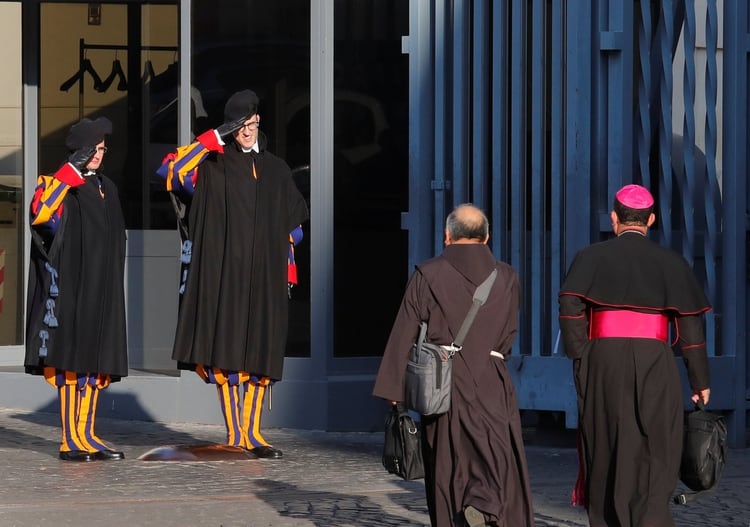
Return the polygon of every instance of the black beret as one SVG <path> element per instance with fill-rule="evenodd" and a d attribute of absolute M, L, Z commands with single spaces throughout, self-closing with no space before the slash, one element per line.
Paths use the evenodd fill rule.
<path fill-rule="evenodd" d="M 248 90 L 244 90 L 234 93 L 228 100 L 224 109 L 224 123 L 229 123 L 243 118 L 247 118 L 257 113 L 257 109 L 259 104 L 259 99 L 255 92 Z"/>
<path fill-rule="evenodd" d="M 85 118 L 71 127 L 67 136 L 65 144 L 70 151 L 74 151 L 87 146 L 94 146 L 104 140 L 106 134 L 112 134 L 112 123 L 107 117 L 100 117 L 95 120 Z"/>

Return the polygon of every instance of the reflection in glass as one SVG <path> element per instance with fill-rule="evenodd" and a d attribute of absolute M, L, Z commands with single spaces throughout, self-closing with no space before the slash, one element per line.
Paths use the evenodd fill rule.
<path fill-rule="evenodd" d="M 296 182 L 309 202 L 310 120 L 310 2 L 303 0 L 289 0 L 282 2 L 211 0 L 192 1 L 192 85 L 201 98 L 203 110 L 201 119 L 194 122 L 196 134 L 223 123 L 223 108 L 228 97 L 241 89 L 252 89 L 259 97 L 260 133 L 266 135 L 269 150 L 286 161 L 291 168 Z M 310 256 L 311 226 L 309 221 L 303 225 L 304 239 L 295 252 L 299 284 L 291 290 L 287 356 L 310 357 Z"/>
<path fill-rule="evenodd" d="M 334 155 L 334 329 L 335 357 L 381 356 L 408 278 L 408 236 L 400 225 L 401 212 L 408 210 L 408 57 L 401 52 L 401 38 L 408 33 L 408 3 L 396 0 L 363 0 L 355 2 L 337 0 L 335 4 Z M 366 336 L 362 334 L 366 319 Z"/>
<path fill-rule="evenodd" d="M 0 158 L 0 345 L 15 345 L 23 343 L 23 311 L 25 292 L 22 288 L 26 257 L 23 250 L 24 216 L 24 198 L 22 187 L 23 150 L 17 145 L 22 145 L 22 79 L 21 70 L 22 42 L 21 3 L 0 2 L 0 30 L 4 36 L 3 65 L 3 82 L 6 87 L 2 94 L 3 119 L 0 119 L 0 150 L 3 154 Z"/>

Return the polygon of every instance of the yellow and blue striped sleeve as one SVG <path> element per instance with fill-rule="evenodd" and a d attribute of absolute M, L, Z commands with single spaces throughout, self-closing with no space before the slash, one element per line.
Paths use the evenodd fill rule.
<path fill-rule="evenodd" d="M 184 195 L 192 195 L 194 190 L 197 179 L 197 168 L 211 151 L 197 140 L 189 145 L 178 147 L 175 152 L 168 154 L 164 159 L 157 173 L 166 180 L 166 191 Z"/>
<path fill-rule="evenodd" d="M 55 232 L 62 212 L 62 203 L 71 186 L 52 176 L 43 176 L 38 176 L 37 185 L 31 203 L 30 214 L 31 226 L 46 226 Z"/>

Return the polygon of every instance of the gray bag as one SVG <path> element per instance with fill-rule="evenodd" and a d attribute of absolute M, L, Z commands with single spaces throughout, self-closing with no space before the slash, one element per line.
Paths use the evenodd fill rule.
<path fill-rule="evenodd" d="M 420 333 L 410 352 L 405 375 L 405 401 L 406 407 L 423 415 L 435 415 L 447 412 L 450 406 L 451 395 L 452 361 L 454 354 L 461 350 L 463 340 L 474 319 L 479 308 L 486 300 L 497 273 L 496 268 L 483 283 L 478 286 L 474 294 L 472 305 L 463 322 L 456 338 L 451 345 L 441 345 L 425 342 L 427 327 L 427 321 L 420 322 Z"/>
<path fill-rule="evenodd" d="M 452 359 L 454 354 L 461 348 L 454 345 L 446 346 L 424 342 L 427 329 L 427 322 L 422 321 L 420 325 L 420 332 L 417 342 L 413 345 L 407 364 L 405 383 L 405 401 L 408 408 L 424 415 L 429 415 L 446 413 L 450 406 Z"/>

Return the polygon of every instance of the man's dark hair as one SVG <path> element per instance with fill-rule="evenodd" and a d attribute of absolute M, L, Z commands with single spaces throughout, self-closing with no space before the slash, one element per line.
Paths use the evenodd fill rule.
<path fill-rule="evenodd" d="M 484 241 L 489 233 L 489 222 L 483 211 L 469 202 L 456 206 L 448 216 L 446 222 L 446 228 L 452 240 L 465 239 L 474 239 Z M 477 213 L 475 214 L 469 213 L 467 209 L 469 207 Z"/>
<path fill-rule="evenodd" d="M 645 209 L 636 209 L 625 206 L 615 198 L 613 209 L 620 222 L 625 225 L 647 225 L 648 219 L 654 208 L 653 205 Z"/>

